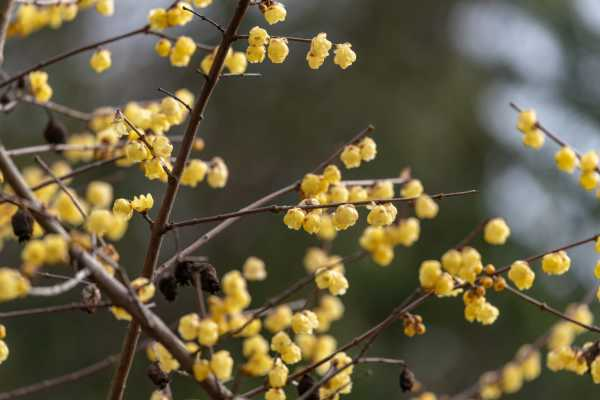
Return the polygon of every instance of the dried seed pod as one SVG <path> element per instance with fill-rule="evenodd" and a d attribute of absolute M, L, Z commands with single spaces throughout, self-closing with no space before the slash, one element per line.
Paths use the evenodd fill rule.
<path fill-rule="evenodd" d="M 187 286 L 191 284 L 193 279 L 192 274 L 192 270 L 193 262 L 189 261 L 181 261 L 177 263 L 174 274 L 177 284 L 183 286 Z"/>
<path fill-rule="evenodd" d="M 168 385 L 170 381 L 170 376 L 162 370 L 157 363 L 153 363 L 148 366 L 147 371 L 147 376 L 153 383 L 156 386 L 160 389 L 164 389 Z"/>
<path fill-rule="evenodd" d="M 414 373 L 406 366 L 403 366 L 399 377 L 399 382 L 402 392 L 408 392 L 412 391 L 413 387 L 414 387 L 416 382 Z"/>
<path fill-rule="evenodd" d="M 177 281 L 174 276 L 169 274 L 169 275 L 163 277 L 159 280 L 158 284 L 159 290 L 163 295 L 167 301 L 171 302 L 175 300 L 177 296 Z"/>
<path fill-rule="evenodd" d="M 52 144 L 64 144 L 67 140 L 68 132 L 65 126 L 51 116 L 43 133 L 45 139 L 47 143 Z"/>
<path fill-rule="evenodd" d="M 201 271 L 201 285 L 203 290 L 211 294 L 217 294 L 221 289 L 219 279 L 216 270 L 212 265 L 208 264 L 204 264 L 204 268 Z"/>
<path fill-rule="evenodd" d="M 18 237 L 19 242 L 27 241 L 31 238 L 33 231 L 34 220 L 30 213 L 26 210 L 20 209 L 12 216 L 11 222 L 14 234 Z"/>
<path fill-rule="evenodd" d="M 101 300 L 101 294 L 99 288 L 94 284 L 89 284 L 83 288 L 82 293 L 82 300 L 86 307 L 84 310 L 90 314 L 95 312 L 97 307 Z"/>
<path fill-rule="evenodd" d="M 315 382 L 311 375 L 305 374 L 300 380 L 297 387 L 298 395 L 301 396 L 307 392 L 314 386 Z M 319 400 L 319 393 L 317 389 L 307 397 L 307 400 Z"/>

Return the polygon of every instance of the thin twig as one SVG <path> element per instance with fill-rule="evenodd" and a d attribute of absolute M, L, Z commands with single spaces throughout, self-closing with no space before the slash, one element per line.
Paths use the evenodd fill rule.
<path fill-rule="evenodd" d="M 163 93 L 179 102 L 182 105 L 190 112 L 192 111 L 191 107 L 185 102 L 173 93 L 168 91 L 165 89 L 159 87 L 158 90 L 159 92 Z"/>
<path fill-rule="evenodd" d="M 0 313 L 0 318 L 11 318 L 43 314 L 47 314 L 67 311 L 78 310 L 85 310 L 89 309 L 90 305 L 82 302 L 77 303 L 71 303 L 62 305 L 42 307 L 33 308 L 3 312 Z M 101 308 L 108 307 L 112 306 L 112 302 L 108 301 L 104 301 L 94 305 L 94 307 Z"/>
<path fill-rule="evenodd" d="M 550 313 L 564 320 L 572 323 L 592 332 L 600 333 L 600 327 L 599 327 L 581 322 L 554 308 L 550 306 L 546 303 L 538 300 L 529 295 L 525 294 L 509 285 L 506 285 L 506 290 L 514 294 L 524 300 L 538 307 L 543 311 Z"/>
<path fill-rule="evenodd" d="M 4 49 L 8 28 L 10 21 L 11 14 L 15 4 L 15 0 L 4 0 L 0 6 L 0 68 L 4 61 Z"/>
<path fill-rule="evenodd" d="M 225 34 L 225 30 L 221 25 L 217 23 L 213 20 L 206 16 L 200 14 L 194 10 L 183 5 L 183 9 L 191 13 L 202 20 L 207 22 L 213 26 L 221 32 L 221 34 Z"/>
<path fill-rule="evenodd" d="M 75 206 L 82 217 L 85 221 L 87 218 L 87 214 L 82 205 L 72 192 L 66 186 L 61 179 L 57 178 L 50 168 L 39 156 L 35 156 L 35 160 L 50 177 L 60 188 L 69 198 Z"/>
<path fill-rule="evenodd" d="M 318 205 L 274 205 L 244 210 L 216 215 L 207 217 L 195 218 L 186 221 L 176 222 L 166 226 L 164 230 L 167 230 L 211 222 L 215 222 L 258 213 L 280 213 L 295 208 L 306 210 L 323 209 L 336 208 L 342 205 L 367 206 L 374 204 L 380 204 L 404 202 L 413 202 L 418 198 L 414 197 L 393 197 L 395 198 L 370 200 L 351 202 L 341 202 Z M 442 199 L 478 193 L 477 190 L 468 190 L 466 191 L 443 193 L 439 193 L 431 196 L 432 199 Z"/>
<path fill-rule="evenodd" d="M 61 61 L 75 55 L 86 51 L 93 50 L 101 46 L 140 34 L 148 32 L 149 26 L 145 25 L 143 27 L 118 35 L 83 46 L 74 49 L 50 58 L 35 65 L 27 68 L 0 83 L 0 88 L 1 88 L 24 77 L 30 73 Z"/>

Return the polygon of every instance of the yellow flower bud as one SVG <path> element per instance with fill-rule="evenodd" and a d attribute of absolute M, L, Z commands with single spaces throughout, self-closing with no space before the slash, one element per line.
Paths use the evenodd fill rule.
<path fill-rule="evenodd" d="M 111 57 L 111 53 L 105 49 L 101 49 L 103 50 L 96 51 L 92 56 L 90 60 L 90 65 L 95 72 L 100 73 L 104 72 L 105 70 L 109 69 L 112 63 Z"/>

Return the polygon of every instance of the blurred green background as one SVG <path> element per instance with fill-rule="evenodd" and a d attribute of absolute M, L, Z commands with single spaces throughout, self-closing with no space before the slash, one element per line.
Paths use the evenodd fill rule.
<path fill-rule="evenodd" d="M 268 32 L 309 37 L 324 30 L 335 42 L 351 41 L 359 61 L 344 72 L 328 60 L 319 72 L 307 69 L 304 45 L 292 43 L 290 56 L 284 65 L 250 65 L 249 72 L 262 72 L 263 78 L 222 80 L 211 101 L 199 133 L 207 146 L 201 157 L 222 156 L 232 173 L 226 189 L 183 188 L 177 201 L 175 220 L 233 210 L 298 178 L 367 124 L 375 124 L 379 155 L 375 161 L 343 175 L 347 178 L 394 177 L 407 165 L 431 193 L 477 188 L 481 194 L 442 201 L 439 218 L 422 223 L 422 238 L 412 249 L 397 248 L 394 264 L 384 270 L 367 260 L 347 266 L 351 288 L 344 297 L 346 317 L 331 330 L 341 344 L 379 322 L 416 287 L 418 263 L 438 256 L 461 240 L 483 217 L 504 216 L 514 232 L 507 246 L 492 249 L 476 239 L 486 261 L 500 265 L 598 233 L 594 217 L 598 214 L 595 197 L 578 188 L 576 180 L 554 169 L 552 143 L 537 153 L 522 147 L 514 126 L 516 116 L 507 102 L 536 108 L 544 123 L 581 151 L 600 147 L 598 101 L 600 97 L 598 39 L 600 32 L 600 3 L 594 0 L 552 1 L 394 1 L 288 0 L 288 21 L 271 27 Z M 429 331 L 422 337 L 406 338 L 399 322 L 381 335 L 369 354 L 405 359 L 425 386 L 437 393 L 456 393 L 476 381 L 479 374 L 509 361 L 519 346 L 535 339 L 552 324 L 553 318 L 507 294 L 490 294 L 489 300 L 500 308 L 501 316 L 491 328 L 465 322 L 460 299 L 431 300 L 419 309 Z M 0 392 L 77 369 L 119 351 L 127 326 L 102 310 L 92 316 L 78 312 L 6 320 L 11 358 L 0 367 Z M 192 68 L 174 68 L 153 53 L 154 37 L 138 37 L 110 45 L 114 67 L 99 76 L 88 67 L 88 53 L 48 68 L 55 101 L 89 112 L 97 107 L 159 97 L 158 86 L 174 91 L 184 86 L 197 93 L 203 80 Z M 246 218 L 201 249 L 221 272 L 240 267 L 247 256 L 254 255 L 266 260 L 269 280 L 251 285 L 254 306 L 304 274 L 301 261 L 306 247 L 318 242 L 306 234 L 288 231 L 279 216 L 261 215 Z M 149 8 L 167 5 L 168 1 L 116 0 L 116 16 L 106 19 L 90 9 L 57 31 L 46 29 L 26 39 L 12 39 L 7 43 L 5 68 L 9 75 L 60 52 L 143 25 Z M 572 251 L 573 267 L 565 278 L 539 277 L 532 293 L 561 309 L 580 298 L 592 283 L 593 249 L 589 246 Z M 599 393 L 590 378 L 544 370 L 542 376 L 511 397 L 515 399 L 593 398 Z M 10 114 L 0 116 L 0 139 L 9 148 L 41 143 L 46 117 L 42 109 L 23 104 Z M 377 365 L 357 367 L 351 399 L 401 399 L 397 368 Z M 112 368 L 83 380 L 29 397 L 33 399 L 101 399 L 106 395 Z M 135 168 L 116 174 L 104 169 L 74 180 L 75 187 L 84 188 L 89 177 L 111 176 L 118 197 L 151 191 L 159 201 L 165 187 L 145 179 Z M 140 272 L 148 234 L 146 223 L 137 218 L 118 247 L 131 277 Z M 135 360 L 126 399 L 147 399 L 153 387 L 145 376 L 146 360 L 142 354 Z M 170 305 L 159 300 L 157 310 L 168 322 L 196 307 L 189 292 Z M 219 37 L 208 25 L 195 21 L 175 33 L 187 33 L 200 42 L 216 43 Z M 355 252 L 360 228 L 341 233 L 333 246 L 334 254 L 347 255 Z M 51 301 L 30 299 L 0 305 L 0 311 L 78 300 L 78 290 Z M 187 379 L 174 378 L 175 399 L 203 398 L 197 387 Z M 206 12 L 217 21 L 227 21 L 235 0 L 218 0 Z M 2 265 L 19 266 L 19 246 L 11 242 L 1 251 Z M 242 31 L 265 22 L 254 8 L 244 23 Z M 186 228 L 181 239 L 189 243 L 209 227 Z M 81 122 L 60 118 L 74 132 L 85 130 Z M 173 241 L 167 238 L 162 253 L 165 257 L 174 253 Z M 33 157 L 18 158 L 20 165 L 33 164 Z M 201 58 L 197 52 L 193 64 L 198 65 Z M 297 200 L 288 196 L 281 203 Z"/>

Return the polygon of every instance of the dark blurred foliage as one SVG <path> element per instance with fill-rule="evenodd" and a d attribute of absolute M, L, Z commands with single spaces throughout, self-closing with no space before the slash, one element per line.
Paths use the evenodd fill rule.
<path fill-rule="evenodd" d="M 304 63 L 305 47 L 292 43 L 290 57 L 282 66 L 252 65 L 249 70 L 262 72 L 263 78 L 223 80 L 212 98 L 199 134 L 208 144 L 202 157 L 223 156 L 231 171 L 230 183 L 222 190 L 183 188 L 173 215 L 176 220 L 234 210 L 298 178 L 367 124 L 375 124 L 379 155 L 375 161 L 344 177 L 393 177 L 408 165 L 431 193 L 476 188 L 485 192 L 499 175 L 528 151 L 519 147 L 508 148 L 492 137 L 481 105 L 483 93 L 496 80 L 520 80 L 510 65 L 483 63 L 457 49 L 455 32 L 462 24 L 455 11 L 478 3 L 467 1 L 342 1 L 288 0 L 288 21 L 268 29 L 272 33 L 309 36 L 324 30 L 335 41 L 350 41 L 358 54 L 358 63 L 342 72 L 328 60 L 320 71 L 310 71 Z M 501 309 L 500 318 L 491 328 L 465 322 L 461 299 L 431 300 L 417 310 L 426 320 L 427 334 L 416 338 L 404 337 L 400 323 L 385 331 L 372 348 L 371 355 L 404 358 L 422 383 L 437 393 L 455 393 L 473 383 L 481 373 L 510 360 L 520 345 L 533 340 L 550 326 L 554 319 L 506 294 L 490 294 L 490 300 Z M 422 239 L 411 249 L 398 248 L 393 265 L 384 269 L 364 260 L 347 266 L 351 287 L 344 299 L 346 318 L 331 330 L 341 344 L 379 322 L 416 287 L 418 265 L 424 259 L 440 257 L 445 250 L 459 242 L 477 223 L 495 211 L 484 194 L 442 201 L 439 219 L 422 223 Z M 70 371 L 119 351 L 127 326 L 103 310 L 91 317 L 81 312 L 6 320 L 11 357 L 0 369 L 0 392 Z M 56 101 L 84 110 L 160 96 L 156 88 L 199 90 L 203 79 L 190 68 L 177 70 L 153 54 L 154 37 L 139 37 L 112 45 L 113 68 L 99 77 L 88 66 L 88 55 L 80 55 L 48 69 Z M 287 230 L 278 215 L 247 216 L 202 249 L 221 272 L 240 267 L 247 256 L 255 255 L 267 261 L 269 280 L 250 285 L 255 306 L 303 274 L 302 259 L 306 246 L 318 243 L 308 235 Z M 14 39 L 8 43 L 6 69 L 12 73 L 50 55 L 142 25 L 149 9 L 167 2 L 117 0 L 117 16 L 108 20 L 89 10 L 59 31 L 44 30 L 25 40 Z M 597 46 L 593 34 L 583 32 L 567 1 L 496 2 L 497 3 L 540 20 L 564 45 L 566 62 L 555 92 L 583 113 L 598 117 L 593 96 L 581 95 L 576 66 L 569 63 L 577 49 L 593 52 Z M 544 371 L 542 377 L 511 398 L 593 398 L 594 389 L 590 378 Z M 381 399 L 404 398 L 398 386 L 399 367 L 375 365 L 356 369 L 351 399 Z M 1 116 L 0 138 L 8 148 L 41 143 L 45 112 L 23 104 L 13 114 Z M 75 179 L 75 186 L 82 189 L 92 176 L 114 181 L 116 195 L 130 196 L 151 189 L 159 203 L 164 186 L 148 182 L 139 171 L 106 169 Z M 112 369 L 30 399 L 99 399 L 105 397 Z M 148 235 L 146 223 L 136 219 L 118 248 L 131 277 L 140 271 Z M 519 245 L 523 236 L 515 235 L 507 247 L 492 249 L 476 240 L 486 259 L 499 265 L 562 244 L 556 241 Z M 573 278 L 540 278 L 543 283 L 531 291 L 561 308 L 584 293 Z M 145 375 L 147 361 L 141 354 L 135 362 L 127 392 L 127 399 L 147 399 L 152 387 Z M 187 293 L 171 305 L 159 300 L 157 310 L 168 321 L 194 309 L 192 293 Z M 347 255 L 356 251 L 359 228 L 340 234 L 333 247 L 334 254 Z M 195 21 L 182 30 L 201 41 L 215 44 L 219 37 L 206 24 Z M 30 299 L 0 306 L 1 311 L 77 300 L 77 292 L 50 301 Z M 176 399 L 203 398 L 196 385 L 176 376 L 173 387 Z M 226 21 L 235 1 L 221 0 L 208 11 L 217 20 Z M 3 249 L 2 264 L 18 265 L 18 245 L 12 242 Z M 535 158 L 541 177 L 553 168 L 551 157 Z M 209 228 L 205 226 L 186 229 L 181 239 L 187 243 Z M 254 9 L 242 29 L 265 23 Z M 173 238 L 167 238 L 162 253 L 165 257 L 174 253 Z M 85 129 L 79 122 L 60 118 L 73 132 Z M 553 286 L 570 287 L 568 298 L 554 295 Z M 513 126 L 514 116 L 503 102 L 507 125 Z M 504 136 L 518 144 L 520 137 L 509 129 Z M 528 204 L 511 204 L 512 208 L 536 207 L 534 201 Z M 529 190 L 514 180 L 514 192 Z M 30 156 L 18 159 L 22 165 L 34 163 Z M 574 184 L 556 191 L 578 192 Z M 536 233 L 535 223 L 526 232 Z M 297 200 L 288 196 L 281 203 Z M 519 39 L 528 40 L 526 30 Z"/>

